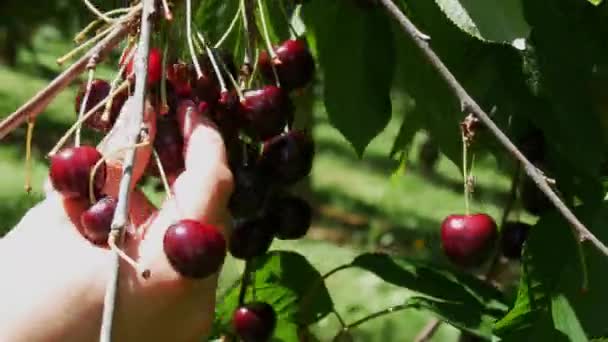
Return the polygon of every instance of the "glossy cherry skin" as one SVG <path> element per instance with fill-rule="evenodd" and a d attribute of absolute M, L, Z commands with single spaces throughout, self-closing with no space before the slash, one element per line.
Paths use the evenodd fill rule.
<path fill-rule="evenodd" d="M 273 239 L 273 224 L 264 218 L 253 218 L 251 219 L 244 219 L 236 220 L 232 233 L 229 240 L 229 250 L 233 257 L 248 260 L 263 255 L 268 251 Z"/>
<path fill-rule="evenodd" d="M 147 82 L 148 86 L 153 86 L 161 81 L 162 75 L 162 65 L 163 59 L 161 50 L 157 48 L 151 48 L 149 52 L 148 67 L 148 75 Z M 128 62 L 125 68 L 125 72 L 126 76 L 133 75 L 134 69 L 134 58 L 131 58 Z M 121 61 L 120 65 L 124 64 Z"/>
<path fill-rule="evenodd" d="M 262 140 L 268 139 L 283 132 L 286 125 L 290 126 L 293 122 L 294 112 L 294 106 L 287 93 L 282 89 L 275 86 L 266 86 L 260 89 L 248 91 L 244 93 L 244 99 L 241 103 L 241 114 L 245 125 L 245 129 L 249 134 Z"/>
<path fill-rule="evenodd" d="M 101 153 L 91 146 L 81 146 L 79 147 L 72 147 L 63 149 L 51 157 L 50 174 L 50 179 L 54 189 L 67 198 L 89 198 L 89 181 L 92 170 L 95 165 L 102 157 Z M 93 189 L 96 196 L 100 194 L 105 182 L 106 173 L 105 166 L 105 162 L 102 162 L 95 175 L 93 183 Z"/>
<path fill-rule="evenodd" d="M 239 308 L 234 312 L 232 322 L 234 330 L 238 336 L 240 338 L 245 342 L 266 342 L 270 340 L 276 325 L 276 314 L 271 305 L 263 302 L 251 302 Z"/>
<path fill-rule="evenodd" d="M 279 184 L 288 185 L 295 183 L 308 175 L 311 171 L 314 154 L 314 143 L 311 137 L 306 132 L 293 130 L 287 133 L 275 137 L 264 143 L 264 147 L 260 159 L 259 165 L 262 170 L 270 179 Z"/>
<path fill-rule="evenodd" d="M 304 237 L 311 225 L 312 217 L 312 210 L 308 202 L 300 198 L 293 196 L 275 197 L 267 209 L 268 215 L 272 217 L 271 222 L 276 223 L 276 237 L 280 239 L 298 239 Z"/>
<path fill-rule="evenodd" d="M 88 240 L 97 245 L 105 245 L 107 241 L 111 229 L 111 225 L 116 208 L 117 202 L 116 198 L 107 195 L 99 200 L 88 209 L 82 213 L 80 219 L 84 235 Z"/>
<path fill-rule="evenodd" d="M 215 226 L 204 224 L 194 220 L 182 220 L 172 225 L 165 232 L 163 243 L 164 251 L 170 263 L 175 270 L 184 277 L 193 278 L 205 278 L 219 271 L 224 261 L 226 254 L 226 243 L 222 234 Z"/>
<path fill-rule="evenodd" d="M 521 257 L 523 246 L 529 234 L 531 227 L 531 225 L 521 222 L 506 222 L 502 228 L 501 233 L 501 249 L 504 256 L 510 259 L 519 260 Z"/>
<path fill-rule="evenodd" d="M 497 229 L 496 224 L 492 218 L 486 214 L 479 213 L 468 215 L 450 215 L 442 222 L 441 229 L 441 236 L 443 251 L 450 260 L 457 265 L 464 267 L 472 267 L 481 265 L 490 254 L 494 246 L 497 235 Z"/>
<path fill-rule="evenodd" d="M 265 79 L 271 83 L 275 81 L 275 75 L 272 67 L 273 63 L 279 79 L 280 86 L 289 91 L 296 89 L 302 88 L 312 81 L 315 69 L 315 63 L 313 57 L 304 40 L 292 40 L 291 39 L 284 42 L 279 46 L 274 49 L 277 56 L 277 60 L 273 61 L 267 51 L 261 51 L 259 58 L 259 64 L 260 70 Z"/>
<path fill-rule="evenodd" d="M 85 121 L 85 126 L 98 131 L 106 133 L 112 128 L 128 96 L 127 90 L 118 93 L 113 99 L 108 118 L 103 116 L 105 109 L 105 105 Z M 85 114 L 107 97 L 110 93 L 111 89 L 111 85 L 107 82 L 100 79 L 95 79 L 91 84 L 91 88 L 85 108 Z M 87 85 L 85 83 L 80 86 L 75 102 L 75 112 L 79 114 L 82 102 L 86 92 Z"/>
<path fill-rule="evenodd" d="M 229 200 L 229 208 L 232 215 L 238 218 L 255 216 L 261 212 L 272 191 L 271 181 L 263 175 L 255 165 L 241 165 L 243 166 L 233 167 L 232 169 L 235 185 L 234 190 Z"/>

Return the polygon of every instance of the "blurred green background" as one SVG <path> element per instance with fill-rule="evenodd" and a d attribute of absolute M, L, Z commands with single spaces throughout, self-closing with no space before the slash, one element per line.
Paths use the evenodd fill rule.
<path fill-rule="evenodd" d="M 274 247 L 300 250 L 323 273 L 349 260 L 359 251 L 381 250 L 446 263 L 441 254 L 438 234 L 441 220 L 448 214 L 462 212 L 464 208 L 460 170 L 436 150 L 423 132 L 418 133 L 408 153 L 400 162 L 388 157 L 409 101 L 399 94 L 394 94 L 394 110 L 392 120 L 382 134 L 373 140 L 361 160 L 346 141 L 329 123 L 320 97 L 323 82 L 319 81 L 314 88 L 313 130 L 317 148 L 314 168 L 309 181 L 299 187 L 299 191 L 312 201 L 315 209 L 315 220 L 307 239 L 295 242 L 275 242 Z M 0 23 L 0 116 L 4 118 L 38 91 L 62 69 L 54 63 L 55 59 L 72 48 L 71 37 L 80 25 L 80 11 L 71 19 L 63 22 L 50 15 L 28 17 L 10 6 L 11 1 L 1 3 L 0 12 L 23 21 L 16 24 Z M 48 163 L 44 156 L 75 119 L 74 100 L 76 87 L 72 86 L 58 97 L 36 121 L 33 152 L 33 192 L 28 195 L 24 190 L 25 126 L 17 129 L 0 143 L 0 236 L 15 225 L 26 211 L 41 199 L 42 184 L 46 176 Z M 371 313 L 402 302 L 411 293 L 385 284 L 373 275 L 349 270 L 331 277 L 328 286 L 339 311 L 348 323 Z M 510 185 L 509 176 L 499 173 L 495 160 L 484 158 L 476 160 L 474 172 L 477 182 L 472 207 L 474 211 L 485 211 L 499 221 Z M 366 324 L 353 331 L 355 341 L 410 341 L 431 317 L 425 313 L 410 310 L 393 314 Z M 321 341 L 331 340 L 340 326 L 333 315 L 320 322 L 314 331 Z M 460 335 L 456 329 L 443 325 L 432 341 L 454 341 Z M 225 284 L 238 275 L 239 263 L 230 259 L 225 269 Z M 109 79 L 115 71 L 115 61 L 105 63 L 98 75 Z M 145 190 L 158 200 L 162 195 L 153 192 L 154 184 L 148 184 Z M 57 6 L 66 6 L 59 0 Z"/>

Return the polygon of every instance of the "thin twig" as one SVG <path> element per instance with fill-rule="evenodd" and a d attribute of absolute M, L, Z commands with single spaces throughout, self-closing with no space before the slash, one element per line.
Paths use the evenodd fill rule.
<path fill-rule="evenodd" d="M 436 70 L 446 83 L 454 95 L 459 99 L 463 112 L 473 114 L 482 121 L 490 131 L 506 149 L 515 158 L 522 164 L 526 173 L 553 204 L 561 214 L 570 224 L 577 234 L 580 242 L 589 241 L 604 255 L 608 256 L 608 247 L 595 236 L 589 230 L 572 212 L 552 189 L 547 182 L 545 178 L 491 119 L 485 111 L 476 103 L 432 49 L 427 41 L 420 36 L 418 29 L 414 25 L 392 0 L 378 0 L 387 11 L 399 24 L 404 33 L 409 36 L 421 51 L 426 59 Z"/>
<path fill-rule="evenodd" d="M 192 59 L 197 77 L 197 80 L 201 78 L 203 74 L 194 48 L 194 42 L 192 34 L 192 7 L 191 0 L 186 0 L 186 23 L 187 41 L 191 58 Z"/>
<path fill-rule="evenodd" d="M 150 46 L 152 26 L 152 15 L 154 11 L 154 0 L 142 0 L 143 7 L 139 43 L 134 62 L 136 81 L 134 95 L 136 113 L 132 113 L 135 117 L 134 131 L 131 140 L 132 145 L 136 144 L 139 138 L 145 109 L 145 103 L 148 67 L 148 61 Z M 128 222 L 128 208 L 133 168 L 135 160 L 136 149 L 127 151 L 124 159 L 123 172 L 119 188 L 119 192 L 116 210 L 112 223 L 109 241 L 116 242 L 118 248 L 121 247 L 124 229 Z M 117 292 L 119 279 L 120 257 L 115 251 L 112 255 L 112 272 L 108 282 L 105 295 L 100 338 L 100 342 L 111 342 L 113 322 L 117 300 Z"/>
<path fill-rule="evenodd" d="M 253 0 L 241 0 L 240 5 L 243 9 L 241 13 L 243 21 L 243 26 L 245 35 L 246 45 L 242 70 L 242 77 L 241 84 L 244 85 L 251 74 L 256 37 L 257 31 L 255 25 L 255 6 Z"/>
<path fill-rule="evenodd" d="M 94 78 L 98 55 L 96 54 L 91 57 L 87 66 L 88 71 L 89 69 L 88 75 L 87 82 L 85 86 L 85 90 L 79 110 L 78 117 L 78 121 L 81 122 L 86 110 L 89 99 Z M 75 145 L 76 147 L 80 146 L 81 135 L 81 131 L 82 123 L 79 123 L 76 130 L 75 137 Z"/>
<path fill-rule="evenodd" d="M 411 307 L 411 304 L 405 303 L 407 304 L 404 304 L 393 306 L 383 310 L 373 313 L 352 323 L 347 325 L 346 329 L 349 330 L 366 322 L 382 316 L 407 309 Z"/>
<path fill-rule="evenodd" d="M 92 55 L 99 53 L 101 59 L 121 41 L 128 34 L 128 21 L 117 23 L 116 28 L 86 54 L 58 76 L 42 90 L 0 123 L 0 139 L 2 139 L 20 125 L 25 122 L 28 117 L 34 118 L 44 111 L 51 101 L 75 79 L 86 70 L 86 67 Z"/>
<path fill-rule="evenodd" d="M 87 8 L 95 15 L 100 19 L 108 23 L 112 23 L 116 20 L 112 18 L 111 18 L 102 12 L 93 5 L 90 1 L 91 0 L 84 0 L 84 2 Z"/>
<path fill-rule="evenodd" d="M 441 325 L 442 321 L 438 319 L 434 318 L 431 318 L 427 323 L 423 329 L 418 333 L 414 339 L 414 342 L 425 342 L 429 341 Z"/>
<path fill-rule="evenodd" d="M 239 6 L 236 13 L 231 22 L 229 26 L 222 36 L 217 42 L 214 46 L 216 49 L 220 47 L 230 34 L 234 28 L 240 17 L 241 12 L 243 7 Z"/>

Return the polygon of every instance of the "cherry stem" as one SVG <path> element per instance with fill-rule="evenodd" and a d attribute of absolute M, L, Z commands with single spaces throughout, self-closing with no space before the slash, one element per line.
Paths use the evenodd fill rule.
<path fill-rule="evenodd" d="M 404 304 L 396 305 L 380 311 L 373 313 L 354 322 L 350 324 L 348 324 L 344 330 L 349 330 L 362 324 L 374 319 L 396 312 L 411 308 L 411 304 L 406 303 Z"/>
<path fill-rule="evenodd" d="M 259 49 L 256 49 L 255 62 L 254 62 L 252 71 L 247 86 L 247 88 L 251 88 L 251 85 L 253 81 L 254 80 L 259 68 Z M 272 65 L 273 71 L 274 69 L 274 65 Z M 276 73 L 275 71 L 275 75 L 276 77 Z M 277 80 L 279 79 L 277 78 L 276 78 Z"/>
<path fill-rule="evenodd" d="M 93 37 L 88 40 L 75 48 L 63 56 L 57 59 L 56 62 L 59 65 L 61 65 L 83 50 L 91 45 L 96 42 L 100 40 L 112 32 L 115 28 L 115 26 L 110 26 L 98 33 Z"/>
<path fill-rule="evenodd" d="M 413 41 L 425 58 L 443 79 L 456 98 L 460 101 L 463 112 L 472 113 L 481 121 L 514 158 L 521 162 L 526 173 L 553 204 L 561 214 L 576 232 L 580 242 L 590 241 L 597 250 L 608 257 L 608 247 L 591 232 L 574 214 L 559 197 L 547 182 L 545 178 L 492 120 L 489 116 L 473 99 L 437 55 L 430 46 L 428 40 L 421 36 L 417 28 L 392 0 L 377 0 L 386 9 L 387 13 L 395 19 L 404 33 Z"/>
<path fill-rule="evenodd" d="M 95 19 L 89 23 L 86 27 L 76 34 L 73 39 L 75 43 L 79 44 L 86 40 L 88 34 L 97 26 L 103 23 L 105 26 L 106 22 L 99 19 Z M 120 14 L 129 12 L 131 8 L 120 8 L 116 9 L 103 13 L 107 16 L 116 14 Z M 112 18 L 116 20 L 121 20 L 124 18 L 121 17 L 117 18 Z"/>
<path fill-rule="evenodd" d="M 241 14 L 242 8 L 243 7 L 239 6 L 228 28 L 227 29 L 218 41 L 214 46 L 216 49 L 220 47 L 224 42 L 233 30 L 236 25 Z"/>
<path fill-rule="evenodd" d="M 30 118 L 27 121 L 26 145 L 25 168 L 25 191 L 29 194 L 32 189 L 31 181 L 32 177 L 32 163 L 31 152 L 33 132 L 35 124 L 35 120 Z"/>
<path fill-rule="evenodd" d="M 57 143 L 51 150 L 47 155 L 52 156 L 58 152 L 63 146 L 69 138 L 72 133 L 77 129 L 77 127 L 87 120 L 99 110 L 112 98 L 129 87 L 130 82 L 127 80 L 122 83 L 119 87 L 112 92 L 105 98 L 97 104 L 92 108 L 72 125 L 60 139 Z"/>
<path fill-rule="evenodd" d="M 94 77 L 95 71 L 94 63 L 90 62 L 93 66 L 89 68 L 88 77 L 85 92 L 79 109 L 79 113 L 77 122 L 79 122 L 76 129 L 74 143 L 76 147 L 80 146 L 81 137 L 82 119 L 85 113 L 87 105 L 90 95 Z M 95 56 L 91 57 L 92 62 Z"/>
<path fill-rule="evenodd" d="M 223 70 L 224 70 L 228 77 L 239 98 L 240 102 L 244 100 L 244 96 L 241 90 L 239 85 L 228 68 L 224 62 L 220 57 L 218 60 L 220 65 L 221 65 Z"/>
<path fill-rule="evenodd" d="M 246 69 L 250 72 L 252 63 L 253 53 L 255 49 L 255 36 L 256 32 L 255 25 L 255 12 L 254 7 L 253 0 L 241 0 L 240 6 L 242 7 L 242 16 L 244 29 L 245 33 L 246 45 L 243 64 Z M 251 75 L 248 73 L 243 81 L 246 81 Z"/>
<path fill-rule="evenodd" d="M 203 46 L 208 55 L 209 59 L 211 63 L 217 78 L 220 85 L 220 92 L 227 92 L 226 84 L 222 74 L 218 66 L 214 52 L 209 45 L 203 34 L 197 31 L 197 36 L 200 42 Z"/>
<path fill-rule="evenodd" d="M 280 87 L 280 82 L 276 68 L 274 63 L 277 59 L 277 56 L 272 45 L 272 41 L 271 41 L 268 28 L 266 23 L 264 7 L 261 0 L 257 0 L 257 2 L 260 14 L 260 18 L 264 35 L 264 38 L 271 61 L 271 65 L 275 79 L 277 87 Z"/>
<path fill-rule="evenodd" d="M 465 215 L 470 215 L 470 205 L 469 201 L 470 197 L 470 191 L 468 182 L 469 178 L 468 171 L 468 165 L 467 154 L 468 154 L 467 147 L 468 144 L 463 131 L 462 140 L 462 165 L 463 181 L 464 193 L 465 211 Z"/>
<path fill-rule="evenodd" d="M 293 28 L 292 22 L 288 14 L 283 0 L 278 0 L 279 6 L 283 16 L 288 25 L 288 27 L 291 33 L 292 37 L 293 38 L 297 38 L 298 34 L 294 27 Z"/>
<path fill-rule="evenodd" d="M 151 273 L 149 269 L 143 267 L 121 249 L 117 246 L 116 242 L 117 238 L 116 234 L 110 234 L 108 240 L 108 245 L 113 252 L 114 252 L 129 265 L 139 274 L 145 279 L 147 279 L 150 277 Z"/>
<path fill-rule="evenodd" d="M 161 71 L 162 74 L 160 87 L 161 99 L 161 104 L 160 113 L 164 114 L 168 113 L 169 109 L 167 99 L 167 90 L 166 81 L 168 58 L 168 43 L 165 43 L 162 60 Z"/>
<path fill-rule="evenodd" d="M 153 147 L 152 152 L 153 156 L 155 160 L 155 162 L 159 171 L 160 177 L 164 187 L 166 194 L 169 199 L 173 197 L 171 189 L 169 185 L 168 180 L 166 176 L 166 173 L 162 164 L 162 162 L 156 150 Z"/>
<path fill-rule="evenodd" d="M 153 16 L 155 9 L 155 0 L 142 0 L 143 11 L 142 11 L 139 41 L 136 55 L 134 60 L 135 76 L 137 80 L 133 97 L 135 104 L 136 112 L 130 114 L 134 116 L 134 125 L 139 131 L 142 124 L 145 111 L 145 101 L 147 89 L 147 78 Z M 130 149 L 126 154 L 123 164 L 123 171 L 120 183 L 116 209 L 111 225 L 110 238 L 114 238 L 119 248 L 122 243 L 124 235 L 123 231 L 128 222 L 129 202 L 135 157 L 135 149 Z M 115 252 L 112 256 L 112 271 L 108 280 L 104 301 L 100 338 L 99 342 L 112 342 L 112 330 L 119 282 L 120 260 L 119 254 Z M 142 132 L 137 131 L 130 137 L 133 145 L 137 144 Z"/>
<path fill-rule="evenodd" d="M 167 0 L 162 0 L 163 11 L 165 16 L 165 18 L 167 21 L 171 21 L 173 20 L 173 16 L 172 12 L 170 8 Z"/>
<path fill-rule="evenodd" d="M 186 24 L 187 40 L 190 54 L 196 71 L 197 79 L 201 78 L 203 74 L 195 51 L 194 45 L 194 41 L 192 35 L 192 0 L 186 0 Z"/>
<path fill-rule="evenodd" d="M 239 293 L 238 302 L 239 306 L 240 306 L 244 305 L 247 288 L 250 284 L 251 280 L 251 276 L 252 272 L 251 267 L 251 263 L 248 259 L 245 263 L 245 266 L 242 277 L 241 285 Z"/>
<path fill-rule="evenodd" d="M 114 23 L 116 19 L 111 18 L 104 13 L 102 12 L 93 5 L 90 1 L 91 0 L 83 0 L 83 1 L 86 6 L 93 14 L 99 18 L 99 19 L 111 24 Z"/>
<path fill-rule="evenodd" d="M 120 68 L 116 76 L 112 81 L 110 87 L 110 94 L 114 94 L 125 70 L 128 63 L 123 63 Z M 103 114 L 102 113 L 101 120 L 104 122 L 109 122 L 110 120 L 112 105 L 113 107 L 114 96 L 110 96 L 109 100 L 106 102 Z M 136 50 L 132 48 L 130 44 L 126 48 L 122 55 L 121 60 L 127 61 L 132 58 Z M 126 82 L 126 87 L 129 87 L 129 82 Z M 131 75 L 127 75 L 126 79 L 128 80 Z M 125 56 L 126 50 L 128 52 Z"/>

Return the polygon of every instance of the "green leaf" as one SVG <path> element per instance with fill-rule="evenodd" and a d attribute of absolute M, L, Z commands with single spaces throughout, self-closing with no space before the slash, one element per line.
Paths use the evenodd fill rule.
<path fill-rule="evenodd" d="M 279 45 L 279 43 L 290 38 L 290 34 L 288 22 L 281 8 L 281 0 L 265 0 L 263 3 L 264 13 L 271 41 L 273 45 Z M 258 18 L 258 28 L 262 30 L 261 18 Z M 266 49 L 266 45 L 264 43 L 260 48 Z"/>
<path fill-rule="evenodd" d="M 562 332 L 569 337 L 571 341 L 583 342 L 588 340 L 568 299 L 562 294 L 558 294 L 551 299 L 551 308 L 553 321 L 556 329 Z"/>
<path fill-rule="evenodd" d="M 460 328 L 481 337 L 490 338 L 493 324 L 496 320 L 504 315 L 507 308 L 499 291 L 480 280 L 468 274 L 452 272 L 445 269 L 404 258 L 395 258 L 384 254 L 370 253 L 361 255 L 355 258 L 351 265 L 373 273 L 385 281 L 394 285 L 406 288 L 429 297 L 415 297 L 411 303 L 408 300 L 407 305 L 432 311 L 443 319 Z"/>
<path fill-rule="evenodd" d="M 525 40 L 528 36 L 531 30 L 524 17 L 521 0 L 434 0 L 450 20 L 463 31 L 475 37 L 485 41 L 511 44 L 520 49 L 525 48 Z"/>
<path fill-rule="evenodd" d="M 277 314 L 278 323 L 275 338 L 285 341 L 292 341 L 293 336 L 297 337 L 297 326 L 302 325 L 307 326 L 319 320 L 332 311 L 333 303 L 318 271 L 302 256 L 294 252 L 282 251 L 272 251 L 264 256 L 254 259 L 251 266 L 255 272 L 245 297 L 246 301 L 262 301 L 271 304 Z M 216 317 L 219 321 L 218 325 L 222 331 L 231 331 L 230 322 L 232 315 L 238 304 L 240 286 L 236 286 L 229 291 L 223 300 L 218 303 Z"/>
<path fill-rule="evenodd" d="M 214 43 L 222 36 L 229 26 L 239 7 L 239 0 L 202 0 L 194 13 L 194 20 L 195 24 L 194 28 L 198 28 L 202 32 Z M 236 36 L 236 30 L 232 32 Z"/>
<path fill-rule="evenodd" d="M 590 3 L 596 6 L 598 6 L 604 1 L 602 0 L 586 0 Z"/>
<path fill-rule="evenodd" d="M 562 336 L 568 336 L 574 341 L 578 341 L 582 333 L 588 336 L 604 336 L 608 334 L 605 318 L 597 313 L 597 308 L 608 305 L 608 295 L 604 290 L 608 285 L 608 277 L 605 271 L 608 267 L 608 259 L 587 243 L 583 247 L 588 277 L 588 290 L 582 294 L 581 289 L 583 278 L 576 240 L 569 225 L 556 213 L 551 213 L 542 217 L 532 230 L 525 247 L 522 268 L 523 276 L 521 280 L 517 300 L 512 310 L 500 321 L 495 326 L 495 333 L 506 340 L 517 340 L 516 336 L 539 335 L 551 332 Z M 608 218 L 608 208 L 604 205 L 603 209 L 590 206 L 577 208 L 575 213 L 600 240 L 608 242 L 608 233 L 605 228 Z"/>
<path fill-rule="evenodd" d="M 324 102 L 331 124 L 339 130 L 361 156 L 371 140 L 385 128 L 391 118 L 391 104 L 390 95 L 394 66 L 393 36 L 389 20 L 381 9 L 361 9 L 347 1 L 312 0 L 303 7 L 302 16 L 309 33 L 315 37 L 318 61 L 324 82 Z"/>

